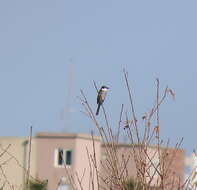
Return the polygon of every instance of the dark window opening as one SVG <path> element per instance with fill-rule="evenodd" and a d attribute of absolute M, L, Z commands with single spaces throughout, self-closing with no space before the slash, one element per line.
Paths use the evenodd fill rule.
<path fill-rule="evenodd" d="M 66 152 L 66 165 L 71 165 L 72 163 L 72 152 L 73 151 L 69 150 L 67 151 Z"/>
<path fill-rule="evenodd" d="M 64 150 L 60 149 L 58 151 L 58 165 L 63 165 L 64 160 L 63 159 L 63 151 Z"/>

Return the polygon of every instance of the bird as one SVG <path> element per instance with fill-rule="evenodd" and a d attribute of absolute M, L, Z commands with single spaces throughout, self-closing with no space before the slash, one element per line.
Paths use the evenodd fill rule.
<path fill-rule="evenodd" d="M 98 92 L 97 99 L 98 108 L 97 106 L 96 116 L 97 115 L 99 114 L 100 107 L 103 103 L 107 94 L 107 92 L 109 88 L 110 87 L 104 86 L 102 86 Z"/>

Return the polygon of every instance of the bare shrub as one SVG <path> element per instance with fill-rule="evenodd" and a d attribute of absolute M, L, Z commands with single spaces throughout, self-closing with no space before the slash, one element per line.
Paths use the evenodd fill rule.
<path fill-rule="evenodd" d="M 183 156 L 183 151 L 179 149 L 183 139 L 181 139 L 179 143 L 176 144 L 174 148 L 169 148 L 169 140 L 165 144 L 160 137 L 160 108 L 168 94 L 174 99 L 176 94 L 169 88 L 167 86 L 160 97 L 160 84 L 159 79 L 156 79 L 156 99 L 155 103 L 148 113 L 147 113 L 140 118 L 143 120 L 143 126 L 140 126 L 136 113 L 131 88 L 128 81 L 128 74 L 124 69 L 124 75 L 125 83 L 128 94 L 130 107 L 125 109 L 123 104 L 121 107 L 117 133 L 110 125 L 110 121 L 106 111 L 104 105 L 101 105 L 103 113 L 104 123 L 104 127 L 100 124 L 83 90 L 81 90 L 81 102 L 85 110 L 85 114 L 92 120 L 102 139 L 103 154 L 105 155 L 105 159 L 100 161 L 100 169 L 95 165 L 96 161 L 94 155 L 88 153 L 90 165 L 93 166 L 91 170 L 95 170 L 97 181 L 97 185 L 93 184 L 90 189 L 106 189 L 125 190 L 129 189 L 134 190 L 145 189 L 182 189 L 182 176 L 176 170 L 173 160 L 178 159 L 180 151 Z M 120 151 L 120 134 L 123 130 L 129 140 L 125 153 Z M 94 82 L 95 89 L 99 92 L 96 83 Z M 131 168 L 130 162 L 134 163 Z M 132 173 L 130 170 L 136 170 Z"/>

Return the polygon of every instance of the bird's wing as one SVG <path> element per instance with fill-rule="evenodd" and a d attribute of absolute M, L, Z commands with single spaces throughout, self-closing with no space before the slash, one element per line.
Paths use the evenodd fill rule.
<path fill-rule="evenodd" d="M 101 102 L 101 97 L 102 91 L 100 89 L 97 96 L 97 104 L 100 104 Z"/>

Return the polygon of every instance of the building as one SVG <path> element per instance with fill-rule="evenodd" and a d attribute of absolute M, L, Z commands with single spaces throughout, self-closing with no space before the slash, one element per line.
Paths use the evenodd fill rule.
<path fill-rule="evenodd" d="M 188 171 L 187 172 L 185 176 L 186 181 L 187 179 L 187 184 L 188 188 L 193 189 L 197 189 L 197 155 L 195 151 L 194 153 L 193 153 L 185 158 L 185 164 L 187 168 Z"/>
<path fill-rule="evenodd" d="M 185 169 L 184 160 L 184 150 L 181 149 L 169 148 L 153 146 L 144 147 L 136 144 L 132 145 L 128 144 L 115 144 L 113 148 L 111 145 L 102 144 L 101 149 L 101 167 L 100 169 L 104 179 L 106 180 L 105 184 L 103 183 L 101 184 L 105 187 L 110 186 L 110 184 L 115 175 L 117 175 L 114 180 L 118 182 L 118 177 L 121 176 L 121 180 L 125 178 L 125 181 L 129 181 L 131 179 L 136 179 L 138 173 L 142 178 L 144 174 L 145 183 L 149 184 L 149 186 L 153 187 L 157 187 L 162 185 L 164 189 L 176 189 L 183 183 L 184 179 L 184 167 Z M 116 155 L 113 155 L 111 162 L 108 155 L 107 155 L 111 148 L 116 150 Z M 110 164 L 107 164 L 112 162 L 113 168 L 110 168 Z M 161 176 L 159 175 L 163 175 L 163 180 L 161 183 Z M 114 186 L 112 189 L 119 189 Z M 106 149 L 110 149 L 107 152 Z M 116 157 L 114 162 L 114 157 Z M 117 172 L 118 174 L 113 174 Z M 114 170 L 114 172 L 110 173 Z"/>
<path fill-rule="evenodd" d="M 29 154 L 28 138 L 24 137 L 0 137 L 0 187 L 5 187 L 2 189 L 21 189 L 24 185 L 26 183 L 28 164 L 28 152 Z M 31 175 L 34 176 L 36 175 L 36 163 L 35 161 L 37 157 L 36 153 L 37 153 L 36 147 L 37 148 L 35 139 L 32 139 L 32 143 L 31 158 Z"/>
<path fill-rule="evenodd" d="M 110 174 L 112 180 L 114 175 L 115 176 L 110 168 L 116 164 L 109 164 L 109 153 L 112 149 L 112 144 L 103 144 L 100 137 L 83 134 L 53 133 L 38 133 L 31 141 L 31 149 L 29 149 L 29 139 L 25 137 L 0 137 L 0 167 L 0 187 L 4 186 L 4 190 L 11 189 L 11 186 L 17 189 L 21 189 L 25 184 L 28 178 L 42 181 L 47 180 L 48 182 L 48 190 L 65 190 L 83 187 L 83 189 L 91 189 L 92 184 L 97 184 L 98 177 L 96 174 L 96 170 L 103 179 L 99 181 L 101 185 L 107 187 L 110 181 L 109 178 Z M 137 176 L 137 172 L 136 159 L 132 151 L 135 151 L 136 155 L 142 155 L 142 157 L 136 158 L 138 159 L 144 159 L 144 162 L 149 175 L 146 178 L 147 182 L 150 181 L 151 173 L 155 174 L 155 168 L 158 168 L 159 156 L 166 155 L 161 157 L 166 158 L 165 163 L 171 163 L 170 169 L 167 171 L 168 164 L 163 167 L 168 173 L 165 183 L 170 184 L 172 179 L 172 175 L 176 175 L 179 182 L 183 180 L 184 168 L 184 151 L 179 149 L 165 148 L 161 148 L 159 155 L 156 146 L 148 147 L 145 154 L 149 156 L 148 157 L 142 154 L 141 150 L 139 145 L 115 144 L 114 147 L 115 153 L 110 153 L 112 160 L 116 159 L 118 163 L 116 169 L 125 179 L 134 178 Z M 151 178 L 150 186 L 154 186 L 159 184 L 158 179 L 158 173 Z M 146 158 L 151 158 L 151 165 L 149 160 Z M 96 185 L 95 185 L 94 189 L 98 189 Z M 27 172 L 29 167 L 30 174 Z M 31 155 L 29 159 L 29 154 Z"/>
<path fill-rule="evenodd" d="M 37 146 L 37 172 L 36 177 L 39 179 L 48 179 L 48 184 L 49 190 L 57 189 L 57 185 L 59 184 L 65 187 L 71 187 L 70 180 L 67 174 L 73 174 L 74 181 L 78 181 L 77 177 L 81 178 L 83 176 L 84 179 L 90 179 L 90 170 L 88 156 L 88 152 L 92 154 L 93 150 L 92 139 L 91 135 L 81 134 L 76 134 L 54 133 L 40 133 L 36 136 Z M 100 156 L 100 137 L 94 137 L 96 156 L 96 158 L 99 162 Z M 89 184 L 86 180 L 82 180 L 81 185 L 85 188 L 83 189 L 88 189 Z M 79 186 L 78 182 L 76 186 Z"/>

